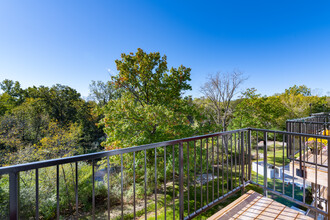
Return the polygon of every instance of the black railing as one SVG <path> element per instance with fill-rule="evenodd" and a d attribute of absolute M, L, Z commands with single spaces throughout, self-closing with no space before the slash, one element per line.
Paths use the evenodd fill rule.
<path fill-rule="evenodd" d="M 324 113 L 320 113 L 312 114 L 312 115 L 308 117 L 295 119 L 287 120 L 286 123 L 286 130 L 290 132 L 297 132 L 302 133 L 315 134 L 330 135 L 330 134 L 322 134 L 323 131 L 329 130 L 330 126 L 330 113 L 326 113 L 322 112 Z"/>
<path fill-rule="evenodd" d="M 20 175 L 33 171 L 35 192 L 34 217 L 39 218 L 40 200 L 40 170 L 45 169 L 53 169 L 56 174 L 54 178 L 56 201 L 53 218 L 59 219 L 61 215 L 70 215 L 76 218 L 88 214 L 94 219 L 97 214 L 100 203 L 96 198 L 96 188 L 103 184 L 106 190 L 106 218 L 124 218 L 128 213 L 127 203 L 132 208 L 129 214 L 133 219 L 144 215 L 146 220 L 150 214 L 156 218 L 160 209 L 166 220 L 167 215 L 172 215 L 174 219 L 192 219 L 220 203 L 230 196 L 238 192 L 244 192 L 245 188 L 250 184 L 261 186 L 266 197 L 268 193 L 321 215 L 328 216 L 329 195 L 321 195 L 320 181 L 328 183 L 330 179 L 327 164 L 319 163 L 318 158 L 325 156 L 324 152 L 319 150 L 319 143 L 326 144 L 328 150 L 330 141 L 330 137 L 319 135 L 248 128 L 243 129 L 175 140 L 116 150 L 17 165 L 0 168 L 0 176 L 9 175 L 9 219 L 17 219 L 21 217 L 20 190 L 21 180 Z M 66 178 L 64 166 L 70 166 L 71 175 L 74 180 L 74 204 L 71 208 L 72 212 L 66 212 L 61 209 L 61 180 Z M 82 179 L 80 177 L 82 162 L 91 167 L 91 180 L 84 183 L 91 184 L 91 211 L 82 211 L 81 206 L 86 205 L 79 202 Z M 132 195 L 128 202 L 123 198 L 130 186 L 132 190 Z M 96 179 L 103 165 L 105 173 L 101 182 Z M 120 193 L 111 188 L 113 181 L 118 181 Z M 120 201 L 112 202 L 110 198 L 112 193 L 117 193 Z M 295 153 L 287 154 L 289 144 L 296 149 Z M 312 182 L 309 174 L 301 174 L 307 171 L 316 173 Z M 327 179 L 321 180 L 318 173 L 326 172 Z M 137 186 L 144 188 L 142 194 L 137 192 Z M 113 209 L 115 204 L 120 211 L 115 213 Z M 307 200 L 310 194 L 316 202 Z M 327 204 L 323 209 L 319 204 Z M 309 158 L 310 154 L 314 157 L 313 161 Z"/>

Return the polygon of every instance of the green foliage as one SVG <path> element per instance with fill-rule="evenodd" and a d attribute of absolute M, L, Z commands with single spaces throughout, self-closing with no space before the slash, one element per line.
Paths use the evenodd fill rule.
<path fill-rule="evenodd" d="M 163 105 L 147 105 L 143 106 L 136 102 L 131 98 L 122 98 L 119 100 L 111 100 L 105 109 L 105 117 L 104 121 L 105 127 L 105 131 L 108 137 L 105 145 L 107 149 L 113 149 L 162 141 L 191 135 L 194 132 L 192 123 L 188 119 L 188 112 L 177 112 Z M 181 104 L 185 104 L 182 100 Z"/>
<path fill-rule="evenodd" d="M 293 92 L 280 94 L 279 98 L 284 105 L 287 109 L 287 113 L 286 117 L 287 119 L 298 118 L 309 116 L 310 110 L 310 104 L 312 104 L 313 108 L 319 108 L 318 106 L 322 105 L 325 101 L 324 98 L 321 98 L 317 96 L 311 96 L 306 90 L 305 86 L 299 86 L 301 87 L 294 86 L 294 88 L 299 88 L 303 87 L 304 89 L 297 90 L 299 91 L 302 90 L 306 92 Z"/>
<path fill-rule="evenodd" d="M 54 122 L 50 122 L 47 126 L 47 130 L 44 131 L 46 135 L 36 144 L 26 146 L 22 145 L 18 145 L 18 149 L 13 152 L 9 152 L 3 155 L 3 164 L 12 164 L 23 163 L 56 158 L 70 156 L 78 154 L 81 154 L 81 149 L 78 144 L 81 137 L 81 127 L 77 124 L 71 124 L 68 128 L 61 127 L 58 123 Z"/>
<path fill-rule="evenodd" d="M 165 106 L 169 106 L 174 102 L 181 99 L 182 92 L 186 90 L 191 90 L 191 86 L 187 83 L 190 81 L 190 71 L 192 70 L 181 65 L 179 68 L 171 68 L 168 72 L 167 61 L 165 54 L 162 58 L 159 52 L 152 53 L 148 54 L 139 48 L 136 54 L 131 53 L 127 55 L 123 53 L 121 56 L 122 60 L 116 60 L 117 69 L 120 73 L 116 76 L 112 77 L 116 87 L 121 88 L 127 93 L 134 97 L 134 99 L 142 105 L 156 105 L 160 103 Z"/>
<path fill-rule="evenodd" d="M 120 90 L 115 88 L 113 83 L 109 81 L 105 82 L 99 81 L 91 81 L 93 82 L 89 85 L 90 91 L 90 97 L 92 97 L 94 101 L 95 101 L 99 104 L 98 105 L 102 107 L 107 104 L 110 100 L 119 98 L 120 96 Z"/>
<path fill-rule="evenodd" d="M 313 102 L 311 106 L 312 107 L 311 112 L 313 113 L 326 112 L 330 112 L 330 98 L 325 96 L 324 97 L 320 97 L 313 100 Z"/>
<path fill-rule="evenodd" d="M 187 83 L 190 81 L 190 69 L 183 66 L 176 68 L 171 68 L 168 72 L 166 55 L 162 57 L 158 52 L 148 54 L 139 48 L 136 54 L 122 54 L 121 60 L 116 60 L 118 75 L 112 78 L 115 84 L 116 88 L 120 88 L 122 92 L 122 96 L 118 99 L 111 100 L 104 109 L 105 117 L 103 120 L 107 137 L 105 144 L 106 149 L 113 149 L 133 146 L 189 136 L 201 132 L 201 125 L 202 117 L 198 110 L 191 100 L 187 99 L 182 99 L 181 95 L 186 90 L 190 90 L 191 86 Z"/>
<path fill-rule="evenodd" d="M 109 150 L 123 148 L 152 143 L 207 133 L 211 130 L 209 125 L 204 123 L 205 118 L 200 109 L 190 98 L 181 98 L 183 91 L 191 89 L 188 83 L 190 80 L 190 69 L 182 66 L 178 68 L 171 68 L 169 72 L 167 66 L 166 56 L 161 57 L 159 53 L 152 53 L 148 54 L 139 48 L 136 54 L 122 54 L 122 60 L 116 60 L 118 75 L 113 77 L 116 88 L 121 89 L 121 98 L 110 100 L 104 108 L 104 113 L 105 117 L 102 120 L 102 124 L 107 135 L 107 140 L 103 143 L 105 148 Z M 144 182 L 144 175 L 151 174 L 150 179 L 148 176 L 148 184 L 153 184 L 152 177 L 154 166 L 155 151 L 147 151 L 146 159 L 147 165 L 147 173 L 144 172 L 144 153 L 140 152 L 136 154 L 136 162 L 137 166 L 136 173 L 137 177 L 136 179 L 137 183 Z M 124 164 L 131 164 L 134 155 L 128 154 L 124 154 L 123 158 Z M 115 156 L 111 158 L 111 163 L 119 166 L 121 161 L 120 156 Z M 171 161 L 176 160 L 176 157 L 167 157 L 168 172 L 170 172 Z M 160 160 L 157 165 L 159 169 L 165 169 Z M 133 176 L 133 170 L 128 168 L 128 175 Z M 157 149 L 157 154 L 161 155 L 164 149 Z M 178 155 L 178 149 L 176 146 L 174 154 Z M 159 174 L 158 179 L 162 179 L 162 174 Z"/>
<path fill-rule="evenodd" d="M 234 114 L 234 118 L 232 122 L 232 128 L 256 127 L 257 128 L 274 128 L 281 129 L 285 121 L 283 117 L 287 110 L 280 101 L 278 97 L 274 96 L 266 97 L 261 97 L 261 95 L 256 93 L 256 89 L 252 88 L 253 89 L 248 89 L 243 93 L 243 97 L 241 102 L 237 105 Z"/>
<path fill-rule="evenodd" d="M 18 102 L 18 104 L 22 102 L 24 98 L 24 94 L 23 89 L 22 90 L 20 84 L 18 81 L 14 81 L 6 79 L 0 83 L 0 87 L 3 92 L 7 94 L 14 99 L 14 101 Z"/>
<path fill-rule="evenodd" d="M 291 87 L 288 88 L 290 89 L 285 89 L 285 95 L 292 95 L 297 96 L 295 95 L 311 96 L 311 89 L 304 85 L 299 86 L 295 85 Z"/>
<path fill-rule="evenodd" d="M 79 93 L 75 89 L 65 86 L 58 84 L 50 88 L 42 86 L 38 88 L 35 87 L 27 89 L 29 97 L 35 98 L 39 98 L 45 103 L 45 107 L 47 111 L 51 118 L 57 121 L 62 124 L 68 124 L 69 122 L 73 122 L 77 121 L 77 104 L 81 101 Z"/>
<path fill-rule="evenodd" d="M 55 158 L 82 153 L 94 152 L 101 149 L 100 143 L 102 142 L 104 135 L 102 128 L 97 125 L 101 118 L 100 114 L 95 113 L 96 106 L 95 102 L 87 102 L 80 98 L 80 94 L 75 90 L 67 86 L 57 85 L 50 88 L 42 86 L 38 87 L 30 87 L 25 90 L 20 89 L 19 83 L 8 80 L 1 84 L 4 91 L 0 96 L 0 148 L 2 157 L 0 157 L 0 165 L 7 165 L 39 160 Z M 16 97 L 22 97 L 24 93 L 24 99 Z M 51 153 L 44 153 L 47 151 Z"/>
<path fill-rule="evenodd" d="M 295 86 L 291 87 L 281 94 L 277 94 L 267 97 L 263 97 L 259 94 L 256 93 L 256 88 L 248 89 L 242 93 L 242 97 L 240 102 L 236 107 L 234 113 L 234 118 L 231 125 L 231 128 L 237 128 L 250 127 L 285 130 L 285 121 L 289 119 L 299 118 L 308 116 L 310 112 L 310 103 L 312 106 L 312 112 L 320 112 L 328 109 L 329 104 L 326 97 L 311 96 L 310 89 L 305 86 L 299 86 Z"/>
<path fill-rule="evenodd" d="M 16 105 L 16 102 L 14 98 L 8 94 L 6 93 L 4 93 L 0 95 L 0 116 L 5 114 L 6 112 L 10 112 L 12 108 L 13 109 Z"/>
<path fill-rule="evenodd" d="M 0 87 L 3 92 L 0 96 L 0 116 L 5 114 L 7 112 L 11 112 L 12 109 L 21 104 L 24 100 L 24 91 L 21 89 L 20 84 L 18 81 L 15 82 L 11 80 L 5 79 L 0 83 Z"/>

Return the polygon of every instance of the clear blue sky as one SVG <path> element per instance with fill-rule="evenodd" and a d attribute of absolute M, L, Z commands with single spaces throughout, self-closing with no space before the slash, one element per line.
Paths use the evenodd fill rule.
<path fill-rule="evenodd" d="M 208 75 L 220 71 L 231 71 L 237 68 L 250 77 L 241 89 L 255 87 L 262 95 L 271 95 L 282 91 L 290 86 L 304 84 L 313 89 L 319 89 L 323 95 L 330 91 L 330 1 L 281 1 L 277 0 L 243 1 L 152 1 L 110 1 L 56 0 L 50 1 L 38 0 L 0 0 L 0 81 L 6 78 L 20 81 L 23 87 L 38 85 L 50 86 L 57 83 L 68 85 L 78 90 L 84 96 L 88 96 L 90 80 L 100 80 L 105 81 L 109 79 L 108 69 L 116 73 L 114 60 L 120 58 L 121 53 L 135 52 L 138 47 L 150 52 L 157 51 L 168 56 L 169 66 L 183 65 L 192 68 L 192 85 L 193 91 L 188 93 L 196 97 L 200 96 L 200 87 L 205 82 Z"/>

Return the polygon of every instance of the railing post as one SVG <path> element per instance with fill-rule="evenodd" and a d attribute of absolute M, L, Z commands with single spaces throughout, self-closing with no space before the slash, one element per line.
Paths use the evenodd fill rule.
<path fill-rule="evenodd" d="M 251 146 L 251 131 L 249 128 L 248 133 L 248 180 L 251 180 L 252 167 L 250 166 L 252 166 L 251 161 L 251 149 L 252 151 Z"/>
<path fill-rule="evenodd" d="M 289 135 L 287 141 L 287 147 L 286 145 L 287 149 L 286 154 L 287 154 L 287 158 L 289 158 L 289 156 L 291 153 L 290 154 L 291 150 L 291 140 Z M 287 121 L 286 124 L 286 130 L 287 132 L 291 132 L 290 128 L 291 124 L 292 123 Z"/>
<path fill-rule="evenodd" d="M 17 220 L 18 218 L 18 217 L 19 197 L 19 173 L 17 172 L 13 172 L 9 174 L 9 196 L 10 204 L 9 202 L 10 214 L 10 220 Z"/>
<path fill-rule="evenodd" d="M 267 191 L 267 135 L 268 137 L 267 132 L 264 132 L 264 195 L 266 198 L 268 194 Z"/>
<path fill-rule="evenodd" d="M 179 212 L 179 216 L 180 220 L 183 220 L 184 218 L 184 193 L 183 184 L 184 180 L 183 175 L 183 145 L 181 141 L 179 144 L 179 205 L 180 203 Z"/>
<path fill-rule="evenodd" d="M 241 150 L 242 160 L 241 160 L 242 162 L 241 167 L 242 175 L 241 179 L 242 177 L 242 185 L 243 183 L 242 194 L 243 194 L 245 190 L 245 177 L 244 179 L 245 173 L 244 175 L 245 162 L 244 157 L 245 159 L 244 146 L 244 132 L 245 131 L 241 132 Z"/>

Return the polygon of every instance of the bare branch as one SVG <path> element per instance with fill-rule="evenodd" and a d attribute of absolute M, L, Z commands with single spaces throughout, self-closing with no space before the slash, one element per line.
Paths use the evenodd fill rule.
<path fill-rule="evenodd" d="M 214 117 L 214 121 L 217 125 L 221 126 L 224 131 L 225 131 L 228 125 L 228 119 L 232 111 L 230 103 L 238 92 L 239 86 L 247 79 L 242 72 L 238 71 L 223 73 L 219 72 L 214 75 L 210 75 L 207 82 L 201 87 L 201 91 L 204 96 L 210 101 L 209 108 L 213 110 Z"/>

